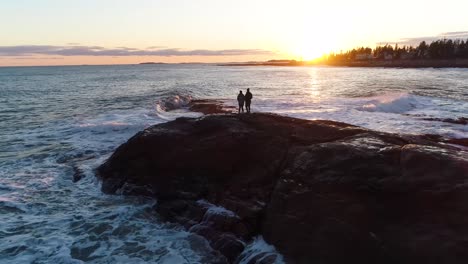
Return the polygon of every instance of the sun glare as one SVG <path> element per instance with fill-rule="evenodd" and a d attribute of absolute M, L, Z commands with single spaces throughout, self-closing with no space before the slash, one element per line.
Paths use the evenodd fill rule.
<path fill-rule="evenodd" d="M 329 52 L 329 48 L 326 43 L 320 43 L 320 39 L 319 38 L 315 38 L 312 36 L 308 36 L 299 41 L 298 45 L 297 46 L 293 52 L 299 59 L 309 61 L 309 60 L 313 60 L 321 57 L 327 53 Z"/>
<path fill-rule="evenodd" d="M 345 25 L 344 27 L 340 19 L 330 19 L 330 14 L 326 10 L 316 11 L 313 15 L 308 14 L 303 16 L 300 23 L 295 28 L 291 29 L 289 43 L 289 50 L 291 55 L 297 59 L 302 60 L 312 60 L 317 59 L 329 53 L 337 50 L 343 44 L 341 40 L 348 33 Z M 346 13 L 341 14 L 339 10 L 334 10 L 334 13 L 339 13 L 341 17 L 346 17 Z M 348 23 L 353 23 L 350 19 Z"/>
<path fill-rule="evenodd" d="M 311 28 L 307 31 L 301 32 L 293 45 L 292 52 L 291 52 L 296 58 L 309 61 L 310 60 L 317 59 L 335 50 L 339 45 L 339 41 L 337 37 L 337 32 L 331 29 L 329 30 L 325 27 L 320 28 L 316 27 L 315 28 Z"/>

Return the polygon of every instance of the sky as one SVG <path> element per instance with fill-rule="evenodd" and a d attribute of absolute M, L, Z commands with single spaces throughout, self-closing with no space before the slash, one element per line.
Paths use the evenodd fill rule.
<path fill-rule="evenodd" d="M 70 0 L 0 0 L 0 66 L 33 65 L 120 64 L 147 62 L 225 62 L 258 61 L 273 59 L 312 59 L 329 52 L 337 52 L 360 46 L 374 47 L 383 43 L 397 43 L 416 44 L 423 39 L 429 41 L 446 37 L 468 39 L 468 21 L 466 13 L 468 1 L 464 0 L 413 0 L 392 0 L 388 1 L 362 0 L 287 0 L 283 1 L 271 0 Z"/>

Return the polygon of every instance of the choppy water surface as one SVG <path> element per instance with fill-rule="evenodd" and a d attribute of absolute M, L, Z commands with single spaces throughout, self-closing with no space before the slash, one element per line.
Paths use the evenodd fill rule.
<path fill-rule="evenodd" d="M 221 67 L 210 65 L 136 65 L 132 66 L 95 66 L 0 68 L 0 223 L 0 262 L 5 263 L 209 263 L 209 247 L 201 240 L 177 227 L 160 221 L 151 211 L 154 201 L 138 198 L 101 194 L 99 183 L 93 175 L 93 169 L 110 155 L 113 150 L 136 132 L 150 125 L 168 121 L 180 116 L 200 116 L 182 109 L 171 112 L 165 111 L 163 102 L 178 100 L 183 105 L 190 97 L 221 99 L 232 106 L 238 90 L 250 88 L 254 95 L 252 110 L 273 112 L 309 119 L 333 119 L 384 131 L 393 132 L 438 134 L 450 137 L 468 137 L 468 127 L 464 125 L 426 120 L 432 118 L 468 118 L 468 71 L 464 69 L 390 69 L 334 68 L 240 67 Z M 259 239 L 249 250 L 273 250 Z M 75 184 L 72 178 L 84 177 Z"/>

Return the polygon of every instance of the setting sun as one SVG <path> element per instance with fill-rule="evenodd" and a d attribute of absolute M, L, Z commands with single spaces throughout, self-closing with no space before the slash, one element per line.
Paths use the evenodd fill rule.
<path fill-rule="evenodd" d="M 315 8 L 316 12 L 312 15 L 303 14 L 300 22 L 290 33 L 289 37 L 290 41 L 289 45 L 290 54 L 295 58 L 299 60 L 313 60 L 319 58 L 328 53 L 336 51 L 341 47 L 345 46 L 349 43 L 342 38 L 347 34 L 347 27 L 343 26 L 341 20 L 331 20 L 330 15 L 327 8 L 323 7 L 319 8 Z M 340 17 L 345 18 L 349 15 L 344 12 L 342 13 L 338 10 L 333 11 L 340 14 Z M 347 19 L 350 21 L 353 19 Z"/>
<path fill-rule="evenodd" d="M 303 36 L 305 37 L 301 40 L 300 40 L 296 48 L 294 48 L 293 52 L 294 56 L 301 60 L 307 60 L 307 61 L 316 59 L 322 57 L 322 56 L 330 51 L 327 43 L 321 43 L 315 40 L 313 36 Z"/>

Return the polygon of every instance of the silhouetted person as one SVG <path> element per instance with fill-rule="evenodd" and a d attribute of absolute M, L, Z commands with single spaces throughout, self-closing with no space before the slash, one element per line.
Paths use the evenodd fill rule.
<path fill-rule="evenodd" d="M 245 95 L 245 104 L 247 113 L 250 113 L 250 110 L 251 100 L 253 97 L 252 93 L 250 91 L 248 87 L 246 94 Z"/>
<path fill-rule="evenodd" d="M 241 109 L 243 113 L 244 111 L 244 105 L 245 97 L 241 90 L 237 96 L 237 100 L 239 105 L 239 115 L 241 111 Z"/>

